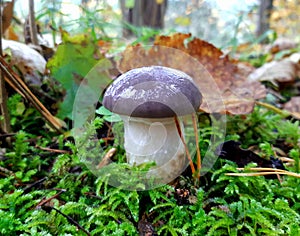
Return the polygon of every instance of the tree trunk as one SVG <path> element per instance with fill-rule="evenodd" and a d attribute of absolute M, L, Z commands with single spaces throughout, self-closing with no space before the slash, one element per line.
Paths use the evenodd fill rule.
<path fill-rule="evenodd" d="M 133 5 L 131 6 L 126 6 L 126 0 L 120 0 L 120 4 L 124 21 L 138 27 L 145 26 L 160 29 L 164 27 L 164 16 L 166 11 L 167 5 L 167 0 L 160 1 L 156 0 L 135 0 Z M 125 29 L 124 34 L 124 36 L 129 36 L 127 35 L 131 33 L 129 31 Z"/>
<path fill-rule="evenodd" d="M 7 105 L 8 96 L 6 90 L 4 78 L 4 75 L 1 69 L 0 74 L 0 116 L 2 116 L 2 119 L 0 119 L 0 132 L 3 132 L 7 134 L 11 132 L 10 119 L 8 110 Z M 3 2 L 4 1 L 0 0 L 0 55 L 2 58 L 3 54 L 2 47 L 3 27 L 3 16 L 2 12 Z M 8 143 L 10 143 L 9 139 L 8 141 L 7 139 Z M 8 24 L 7 29 L 9 25 L 10 24 Z"/>
<path fill-rule="evenodd" d="M 30 31 L 31 41 L 33 45 L 38 46 L 39 46 L 39 44 L 37 36 L 37 26 L 35 20 L 34 2 L 34 1 L 35 0 L 29 0 L 29 19 Z"/>
<path fill-rule="evenodd" d="M 259 16 L 256 33 L 257 36 L 260 36 L 270 29 L 270 20 L 271 12 L 273 8 L 273 0 L 260 0 L 259 12 Z"/>

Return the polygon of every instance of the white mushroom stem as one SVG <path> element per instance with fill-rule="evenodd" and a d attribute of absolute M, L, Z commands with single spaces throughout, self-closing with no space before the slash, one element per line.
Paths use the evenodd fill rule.
<path fill-rule="evenodd" d="M 126 116 L 122 116 L 124 123 L 125 135 L 124 133 L 125 144 L 124 144 L 127 156 L 127 160 L 130 165 L 138 165 L 149 162 L 155 162 L 157 168 L 162 167 L 170 173 L 180 173 L 186 166 L 185 149 L 177 129 L 174 117 L 161 119 L 155 118 L 135 118 Z M 183 133 L 183 125 L 180 120 L 180 128 Z"/>

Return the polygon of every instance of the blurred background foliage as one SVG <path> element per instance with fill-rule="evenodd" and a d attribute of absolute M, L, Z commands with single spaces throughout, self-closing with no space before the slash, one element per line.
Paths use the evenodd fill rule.
<path fill-rule="evenodd" d="M 59 42 L 59 38 L 54 40 L 53 36 L 57 37 L 56 33 L 60 27 L 71 33 L 87 32 L 91 32 L 95 38 L 109 38 L 118 40 L 122 39 L 131 40 L 135 37 L 143 37 L 147 36 L 152 37 L 154 33 L 150 29 L 155 30 L 159 29 L 163 33 L 177 32 L 190 33 L 194 36 L 210 42 L 221 48 L 226 48 L 235 44 L 249 43 L 255 41 L 259 35 L 264 34 L 264 39 L 272 36 L 274 32 L 283 37 L 290 37 L 299 42 L 299 14 L 300 7 L 299 0 L 269 0 L 233 1 L 211 0 L 207 1 L 201 0 L 149 0 L 147 1 L 137 0 L 62 0 L 56 1 L 36 0 L 35 4 L 36 18 L 41 26 L 41 30 L 44 36 L 51 44 Z M 28 6 L 22 0 L 16 0 L 14 8 L 15 15 L 21 22 L 28 16 Z M 260 9 L 265 5 L 267 8 L 262 12 L 268 16 L 266 20 L 260 15 Z M 263 32 L 257 32 L 261 25 L 265 24 Z"/>

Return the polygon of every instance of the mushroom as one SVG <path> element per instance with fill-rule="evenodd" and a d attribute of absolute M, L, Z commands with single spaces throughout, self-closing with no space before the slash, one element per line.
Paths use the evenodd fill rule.
<path fill-rule="evenodd" d="M 192 78 L 183 72 L 175 69 L 161 66 L 152 66 L 133 69 L 119 76 L 107 89 L 103 98 L 103 105 L 109 110 L 120 115 L 124 123 L 124 145 L 127 158 L 127 162 L 131 165 L 139 165 L 148 162 L 155 162 L 156 166 L 152 169 L 154 174 L 170 181 L 179 175 L 187 165 L 186 151 L 180 135 L 183 135 L 183 122 L 175 118 L 194 113 L 200 106 L 202 95 L 194 83 Z"/>

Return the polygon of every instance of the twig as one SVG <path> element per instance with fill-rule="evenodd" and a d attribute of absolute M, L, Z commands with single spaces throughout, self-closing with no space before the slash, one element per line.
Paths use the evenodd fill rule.
<path fill-rule="evenodd" d="M 18 76 L 6 62 L 1 56 L 0 59 L 0 67 L 2 71 L 6 76 L 5 75 L 5 80 L 7 80 L 11 82 L 14 86 L 14 88 L 16 88 L 22 92 L 25 96 L 32 104 L 41 114 L 48 122 L 53 128 L 59 132 L 62 132 L 62 126 L 59 122 L 39 100 L 31 91 L 21 78 Z"/>
<path fill-rule="evenodd" d="M 231 176 L 255 176 L 272 175 L 276 174 L 281 175 L 286 175 L 295 177 L 300 178 L 300 174 L 294 173 L 295 172 L 290 172 L 285 170 L 269 168 L 250 168 L 246 170 L 260 171 L 259 172 L 247 173 L 227 173 L 224 175 Z M 237 170 L 245 170 L 245 168 L 237 168 Z"/>
<path fill-rule="evenodd" d="M 6 174 L 16 177 L 14 172 L 11 171 L 5 168 L 0 166 L 0 171 Z"/>
<path fill-rule="evenodd" d="M 16 135 L 16 133 L 7 133 L 3 134 L 0 134 L 0 139 L 7 138 L 8 137 L 12 137 Z"/>
<path fill-rule="evenodd" d="M 281 184 L 282 182 L 282 180 L 279 174 L 276 174 L 277 178 L 278 179 Z M 275 150 L 274 149 L 273 145 L 272 144 L 272 149 L 275 157 L 278 158 Z"/>
<path fill-rule="evenodd" d="M 70 151 L 57 149 L 53 149 L 44 147 L 41 147 L 37 145 L 35 145 L 36 148 L 44 151 L 47 151 L 55 153 L 66 154 L 72 154 L 72 152 Z"/>
<path fill-rule="evenodd" d="M 102 200 L 104 198 L 101 197 L 96 195 L 95 193 L 91 192 L 85 192 L 84 195 L 89 197 L 98 199 Z"/>
<path fill-rule="evenodd" d="M 294 164 L 295 162 L 295 160 L 291 158 L 285 157 L 278 157 L 278 159 L 279 159 L 283 162 L 290 164 Z"/>
<path fill-rule="evenodd" d="M 14 172 L 5 168 L 0 166 L 0 173 L 4 176 L 13 176 L 16 181 L 20 184 L 23 182 L 18 178 Z"/>
<path fill-rule="evenodd" d="M 99 169 L 105 166 L 106 166 L 112 162 L 111 158 L 114 156 L 117 150 L 116 148 L 111 148 L 104 156 L 100 162 L 97 166 L 96 168 Z"/>
<path fill-rule="evenodd" d="M 242 171 L 246 170 L 261 171 L 274 171 L 283 172 L 287 172 L 284 170 L 272 168 L 258 167 L 253 167 L 251 168 L 246 168 L 248 169 L 242 168 L 238 168 L 236 169 Z"/>
<path fill-rule="evenodd" d="M 257 103 L 255 104 L 266 108 L 273 111 L 274 112 L 280 115 L 285 116 L 286 116 L 286 117 L 291 115 L 289 111 L 285 110 L 282 110 L 270 104 L 264 102 L 258 101 L 254 102 Z"/>
<path fill-rule="evenodd" d="M 57 198 L 59 195 L 67 191 L 64 189 L 60 189 L 60 191 L 58 193 L 47 199 L 44 199 L 39 202 L 35 208 L 38 209 L 40 207 L 41 207 L 52 200 L 53 199 Z"/>
<path fill-rule="evenodd" d="M 300 174 L 298 174 L 291 172 L 283 173 L 285 172 L 277 172 L 273 171 L 275 172 L 263 172 L 247 173 L 227 173 L 224 175 L 231 176 L 244 176 L 246 177 L 257 176 L 272 175 L 277 174 L 282 175 L 286 175 L 295 177 L 300 178 Z"/>
<path fill-rule="evenodd" d="M 44 206 L 44 208 L 49 208 L 56 211 L 57 212 L 66 218 L 67 218 L 68 221 L 72 224 L 76 226 L 85 233 L 85 234 L 89 236 L 91 235 L 90 232 L 89 232 L 86 230 L 77 222 L 72 218 L 69 216 L 65 214 L 56 208 L 51 206 Z"/>
<path fill-rule="evenodd" d="M 30 189 L 31 189 L 36 186 L 42 183 L 46 180 L 48 179 L 45 177 L 41 179 L 40 179 L 37 181 L 27 186 L 23 189 L 24 193 L 28 193 Z"/>
<path fill-rule="evenodd" d="M 190 154 L 187 146 L 181 131 L 180 124 L 177 116 L 174 117 L 174 118 L 178 133 L 184 146 L 189 162 L 192 172 L 193 176 L 195 172 L 195 168 Z"/>
<path fill-rule="evenodd" d="M 192 117 L 193 125 L 195 137 L 196 144 L 197 158 L 197 178 L 200 179 L 201 163 L 201 156 L 199 144 L 199 139 L 197 126 L 197 122 L 196 117 L 194 112 L 192 115 Z"/>

